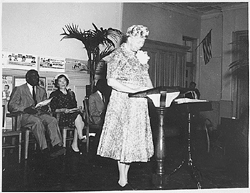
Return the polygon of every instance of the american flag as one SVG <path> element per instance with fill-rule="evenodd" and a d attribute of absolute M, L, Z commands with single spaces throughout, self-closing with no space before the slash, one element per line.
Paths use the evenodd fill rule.
<path fill-rule="evenodd" d="M 206 36 L 202 41 L 203 47 L 203 52 L 205 64 L 207 64 L 212 57 L 212 55 L 211 48 L 212 50 L 211 41 L 211 29 L 208 34 Z"/>

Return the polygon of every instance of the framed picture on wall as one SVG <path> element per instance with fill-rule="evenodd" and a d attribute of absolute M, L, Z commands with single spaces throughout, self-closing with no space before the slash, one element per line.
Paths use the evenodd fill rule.
<path fill-rule="evenodd" d="M 26 83 L 26 78 L 24 77 L 16 77 L 15 75 L 14 80 L 14 87 L 19 86 Z M 39 86 L 40 86 L 46 89 L 46 78 L 44 77 L 40 77 L 39 80 Z"/>
<path fill-rule="evenodd" d="M 40 86 L 46 89 L 46 78 L 44 77 L 40 77 L 39 80 L 39 86 Z"/>
<path fill-rule="evenodd" d="M 13 88 L 13 77 L 9 75 L 2 75 L 2 105 L 7 105 L 8 102 L 10 98 L 11 93 Z"/>
<path fill-rule="evenodd" d="M 54 85 L 54 78 L 52 77 L 47 77 L 46 87 L 46 91 L 48 96 L 49 97 L 51 93 L 52 92 L 57 89 L 56 88 Z"/>
<path fill-rule="evenodd" d="M 14 79 L 14 81 L 13 88 L 21 85 L 26 83 L 26 78 L 24 77 L 19 77 L 15 76 Z"/>

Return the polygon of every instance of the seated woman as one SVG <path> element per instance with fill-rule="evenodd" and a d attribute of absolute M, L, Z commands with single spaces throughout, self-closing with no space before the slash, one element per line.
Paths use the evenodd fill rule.
<path fill-rule="evenodd" d="M 78 147 L 78 139 L 82 140 L 84 137 L 82 132 L 84 127 L 84 123 L 81 115 L 79 110 L 77 110 L 77 103 L 74 92 L 69 89 L 67 89 L 68 83 L 69 85 L 69 80 L 66 75 L 62 74 L 55 79 L 55 87 L 58 89 L 51 93 L 49 98 L 53 98 L 51 101 L 50 105 L 52 113 L 53 112 L 63 112 L 60 116 L 59 122 L 59 126 L 77 127 L 74 133 L 73 143 L 72 143 L 71 147 L 74 152 L 80 152 L 79 148 Z"/>

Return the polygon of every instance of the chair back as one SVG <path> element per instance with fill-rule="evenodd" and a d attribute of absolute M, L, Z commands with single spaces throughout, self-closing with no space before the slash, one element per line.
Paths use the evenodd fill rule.
<path fill-rule="evenodd" d="M 86 121 L 87 125 L 90 125 L 90 119 L 89 104 L 89 100 L 87 96 L 86 96 L 84 100 L 83 101 L 84 110 L 85 114 L 85 117 L 84 117 Z"/>
<path fill-rule="evenodd" d="M 2 119 L 2 128 L 6 127 L 5 126 L 6 114 L 6 109 L 5 111 L 6 106 L 4 105 L 2 105 L 2 116 L 3 114 Z"/>

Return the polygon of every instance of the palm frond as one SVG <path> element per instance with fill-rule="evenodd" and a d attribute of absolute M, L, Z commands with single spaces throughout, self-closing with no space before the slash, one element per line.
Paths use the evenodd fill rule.
<path fill-rule="evenodd" d="M 90 73 L 90 80 L 91 88 L 93 88 L 95 74 L 97 65 L 100 61 L 102 59 L 107 56 L 118 46 L 119 46 L 122 41 L 124 36 L 122 32 L 119 30 L 111 28 L 106 29 L 100 28 L 100 29 L 93 23 L 91 24 L 94 26 L 94 30 L 83 30 L 83 31 L 77 26 L 79 25 L 70 24 L 66 25 L 63 29 L 63 33 L 59 35 L 63 36 L 61 40 L 71 38 L 76 39 L 82 42 L 87 52 L 88 58 L 89 59 L 88 66 L 88 70 Z M 102 48 L 101 52 L 100 50 L 100 45 Z"/>
<path fill-rule="evenodd" d="M 110 45 L 108 46 L 101 52 L 100 53 L 100 61 L 102 59 L 113 52 L 115 48 L 114 46 Z"/>
<path fill-rule="evenodd" d="M 79 29 L 78 25 L 71 24 L 73 25 L 67 24 L 69 25 L 65 25 L 65 27 L 66 29 L 63 28 L 64 33 L 63 33 L 59 35 L 63 35 L 62 39 L 60 40 L 72 38 L 76 39 L 80 41 L 84 44 L 84 45 L 87 50 L 90 44 L 89 38 L 91 37 L 93 32 L 91 30 L 87 30 L 81 31 L 83 30 Z"/>
<path fill-rule="evenodd" d="M 119 30 L 111 28 L 108 28 L 107 32 L 107 36 L 109 36 L 117 42 L 121 41 L 122 37 L 123 39 L 124 34 Z"/>

